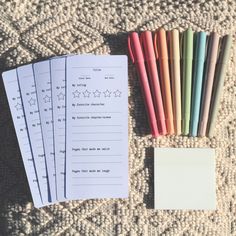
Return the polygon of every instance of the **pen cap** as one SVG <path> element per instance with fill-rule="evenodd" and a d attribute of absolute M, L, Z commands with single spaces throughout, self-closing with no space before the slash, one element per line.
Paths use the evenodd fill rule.
<path fill-rule="evenodd" d="M 208 62 L 216 63 L 218 51 L 219 41 L 219 35 L 217 33 L 213 32 L 210 36 L 209 48 L 209 52 L 207 53 L 209 53 Z"/>
<path fill-rule="evenodd" d="M 184 33 L 184 48 L 183 59 L 192 59 L 193 57 L 193 32 L 191 28 L 187 29 Z"/>
<path fill-rule="evenodd" d="M 223 37 L 222 42 L 220 53 L 218 61 L 219 64 L 223 64 L 227 63 L 229 56 L 232 40 L 232 36 L 231 35 L 227 35 Z"/>
<path fill-rule="evenodd" d="M 166 33 L 164 29 L 162 28 L 158 30 L 155 34 L 155 42 L 154 42 L 156 49 L 157 52 L 158 50 L 158 57 L 161 59 L 168 59 L 168 53 L 166 37 Z"/>
<path fill-rule="evenodd" d="M 146 32 L 142 32 L 140 36 L 140 40 L 142 45 L 143 45 L 144 56 L 146 61 L 151 60 L 155 60 L 154 46 L 153 45 L 152 32 L 148 31 L 144 31 Z"/>
<path fill-rule="evenodd" d="M 195 60 L 205 60 L 206 44 L 206 32 L 200 32 L 197 34 L 196 47 L 196 52 L 194 58 L 195 56 Z"/>
<path fill-rule="evenodd" d="M 170 38 L 171 42 L 170 47 L 171 52 L 170 55 L 170 59 L 175 59 L 179 60 L 180 58 L 179 42 L 179 31 L 177 29 L 173 29 L 170 33 Z"/>
<path fill-rule="evenodd" d="M 138 33 L 134 32 L 132 32 L 128 37 L 128 48 L 131 59 L 133 63 L 139 62 L 142 61 L 142 62 L 144 61 L 144 57 Z"/>

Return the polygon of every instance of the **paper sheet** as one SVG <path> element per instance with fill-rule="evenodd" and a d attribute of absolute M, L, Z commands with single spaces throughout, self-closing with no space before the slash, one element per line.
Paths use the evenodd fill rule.
<path fill-rule="evenodd" d="M 128 95 L 127 56 L 95 56 L 89 55 L 83 56 L 78 55 L 67 58 L 66 67 L 66 86 L 66 121 L 66 170 L 67 174 L 66 183 L 66 194 L 68 198 L 73 199 L 98 198 L 123 198 L 128 197 Z"/>
<path fill-rule="evenodd" d="M 155 148 L 154 155 L 154 197 L 155 209 L 186 210 L 216 210 L 216 197 L 215 174 L 215 156 L 214 149 L 206 148 Z"/>
<path fill-rule="evenodd" d="M 28 132 L 29 138 L 31 144 L 32 152 L 35 163 L 36 171 L 38 178 L 38 180 L 42 197 L 43 204 L 46 204 L 51 201 L 50 191 L 48 181 L 45 156 L 42 136 L 41 125 L 38 106 L 36 91 L 34 78 L 32 64 L 23 66 L 17 68 L 18 79 L 20 87 L 21 94 L 24 110 Z"/>
<path fill-rule="evenodd" d="M 55 163 L 56 164 L 57 194 L 58 200 L 61 201 L 65 200 L 65 157 L 66 159 L 65 150 L 65 112 L 66 114 L 65 105 L 66 101 L 65 96 L 65 87 L 66 83 L 65 78 L 65 69 L 66 57 L 60 58 L 54 58 L 50 60 L 51 76 L 52 101 L 53 109 L 53 116 L 54 120 L 53 124 L 54 136 Z"/>
<path fill-rule="evenodd" d="M 52 104 L 51 82 L 50 73 L 50 60 L 46 60 L 41 62 L 35 63 L 33 65 L 34 76 L 36 88 L 38 104 L 42 131 L 44 149 L 48 173 L 48 177 L 50 189 L 51 197 L 51 201 L 54 202 L 57 200 L 56 193 L 56 184 L 55 163 L 54 146 L 53 127 Z"/>
<path fill-rule="evenodd" d="M 34 160 L 32 155 L 31 148 L 28 135 L 25 119 L 19 87 L 17 77 L 16 69 L 15 69 L 2 73 L 3 79 L 8 101 L 10 108 L 13 121 L 18 141 L 23 161 L 25 170 L 33 200 L 35 207 L 39 207 L 43 206 L 42 200 L 35 168 Z"/>

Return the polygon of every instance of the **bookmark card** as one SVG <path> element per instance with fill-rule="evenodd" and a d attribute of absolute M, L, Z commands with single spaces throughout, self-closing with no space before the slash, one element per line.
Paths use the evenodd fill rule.
<path fill-rule="evenodd" d="M 27 177 L 30 189 L 35 207 L 42 207 L 43 205 L 37 177 L 35 169 L 35 165 L 31 150 L 25 119 L 19 88 L 17 77 L 16 69 L 2 73 L 2 75 L 6 92 L 9 105 L 14 125 L 19 145 Z"/>
<path fill-rule="evenodd" d="M 54 202 L 57 200 L 56 195 L 56 186 L 55 163 L 54 147 L 53 128 L 53 123 L 52 106 L 51 97 L 52 99 L 51 88 L 50 67 L 50 63 L 49 59 L 44 61 L 33 64 L 33 68 L 37 95 L 39 112 L 40 117 L 44 148 L 47 168 L 48 174 L 48 178 L 51 196 L 51 201 Z"/>
<path fill-rule="evenodd" d="M 128 93 L 127 56 L 107 56 L 77 55 L 68 57 L 66 63 L 66 97 L 66 194 L 69 199 L 102 198 L 124 198 L 128 197 Z"/>
<path fill-rule="evenodd" d="M 216 199 L 215 154 L 214 149 L 206 148 L 155 148 L 154 153 L 154 201 L 155 209 L 186 210 L 216 210 Z"/>
<path fill-rule="evenodd" d="M 25 115 L 29 138 L 31 145 L 32 152 L 35 163 L 36 172 L 38 177 L 38 180 L 42 197 L 43 204 L 46 204 L 51 201 L 50 192 L 48 181 L 47 170 L 46 166 L 44 149 L 41 129 L 41 125 L 38 106 L 36 91 L 33 71 L 32 64 L 23 66 L 17 68 L 18 80 L 20 88 L 23 106 Z"/>
<path fill-rule="evenodd" d="M 65 160 L 66 156 L 65 149 L 66 145 L 65 140 L 65 127 L 66 123 L 65 118 L 66 111 L 65 106 L 66 105 L 65 92 L 66 79 L 65 76 L 65 66 L 66 60 L 65 56 L 60 58 L 54 58 L 50 60 L 51 78 L 52 101 L 53 113 L 53 119 L 54 142 L 55 160 L 56 171 L 57 197 L 59 202 L 65 200 Z"/>

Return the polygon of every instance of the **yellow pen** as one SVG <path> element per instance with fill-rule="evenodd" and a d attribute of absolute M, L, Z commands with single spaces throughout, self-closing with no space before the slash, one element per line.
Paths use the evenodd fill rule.
<path fill-rule="evenodd" d="M 180 68 L 180 57 L 179 36 L 179 30 L 175 29 L 169 32 L 169 39 L 170 45 L 169 43 L 170 48 L 169 52 L 170 56 L 169 55 L 170 60 L 171 80 L 172 95 L 173 113 L 173 117 L 175 133 L 178 135 L 181 134 L 181 89 Z"/>

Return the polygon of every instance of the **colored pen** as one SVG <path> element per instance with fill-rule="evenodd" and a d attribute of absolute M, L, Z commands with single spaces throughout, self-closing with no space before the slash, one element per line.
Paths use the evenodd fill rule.
<path fill-rule="evenodd" d="M 134 32 L 133 32 L 129 35 L 128 40 L 128 48 L 130 56 L 132 61 L 135 65 L 139 76 L 141 87 L 143 94 L 144 99 L 148 117 L 150 127 L 153 138 L 159 136 L 159 132 L 158 129 L 157 124 L 154 107 L 151 95 L 151 92 L 149 84 L 144 61 L 144 57 L 140 42 L 138 33 Z"/>
<path fill-rule="evenodd" d="M 201 103 L 201 112 L 200 114 L 198 132 L 199 136 L 204 136 L 206 135 L 206 131 L 209 113 L 211 97 L 212 93 L 212 89 L 214 78 L 215 69 L 217 58 L 218 49 L 219 41 L 219 35 L 216 33 L 212 33 L 210 36 L 209 40 L 207 56 L 205 73 L 203 89 Z"/>
<path fill-rule="evenodd" d="M 155 33 L 154 44 L 157 59 L 159 63 L 160 67 L 161 82 L 162 94 L 163 101 L 166 121 L 167 131 L 168 134 L 174 134 L 173 116 L 172 101 L 171 93 L 170 80 L 169 70 L 168 55 L 167 43 L 165 30 L 161 28 L 160 30 L 159 30 Z"/>
<path fill-rule="evenodd" d="M 181 134 L 181 88 L 180 67 L 180 57 L 179 36 L 179 30 L 175 29 L 169 32 L 170 48 L 170 65 L 171 75 L 172 95 L 172 101 L 173 107 L 174 123 L 175 132 L 177 135 Z"/>
<path fill-rule="evenodd" d="M 197 136 L 198 126 L 201 102 L 202 85 L 203 77 L 204 65 L 206 50 L 206 33 L 204 32 L 200 32 L 196 34 L 196 40 L 194 56 L 193 63 L 194 67 L 193 72 L 194 70 L 193 79 L 192 95 L 191 108 L 191 112 L 190 131 L 190 136 Z"/>
<path fill-rule="evenodd" d="M 232 36 L 228 35 L 227 35 L 223 37 L 220 50 L 218 62 L 217 63 L 215 75 L 213 87 L 212 98 L 210 110 L 210 115 L 208 121 L 208 136 L 211 137 L 213 136 L 217 115 L 219 109 L 220 103 L 220 99 L 222 91 L 223 91 L 224 79 L 226 72 L 227 65 L 229 58 L 230 53 L 230 49 L 232 42 Z"/>
<path fill-rule="evenodd" d="M 192 69 L 193 49 L 193 31 L 189 28 L 184 32 L 183 37 L 183 70 L 182 91 L 182 133 L 185 135 L 189 134 L 190 115 L 191 103 L 191 96 L 192 76 Z"/>
<path fill-rule="evenodd" d="M 143 46 L 143 48 L 144 56 L 148 73 L 150 85 L 151 88 L 153 101 L 155 110 L 158 128 L 160 134 L 165 135 L 166 133 L 166 128 L 164 111 L 162 97 L 159 80 L 156 62 L 156 58 L 155 56 L 153 44 L 152 34 L 150 31 L 146 31 L 141 33 L 140 37 L 140 41 Z"/>

